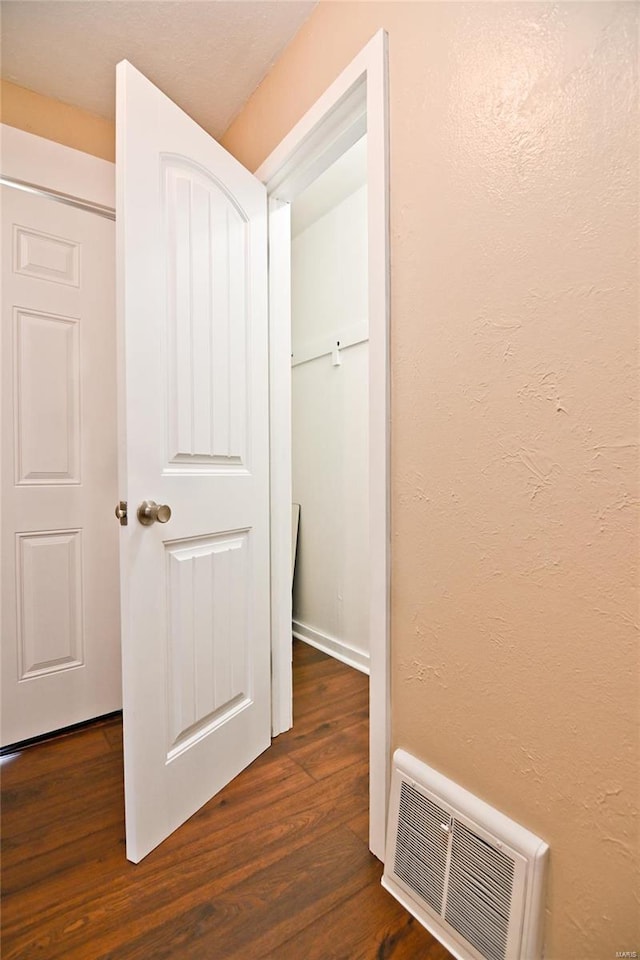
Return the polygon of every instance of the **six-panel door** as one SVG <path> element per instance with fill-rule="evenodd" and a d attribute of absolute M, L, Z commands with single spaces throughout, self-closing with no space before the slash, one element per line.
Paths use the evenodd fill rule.
<path fill-rule="evenodd" d="M 121 708 L 120 634 L 117 535 L 113 521 L 113 505 L 117 491 L 116 456 L 114 225 L 111 221 L 48 199 L 2 186 L 2 592 L 2 745 L 12 744 Z"/>

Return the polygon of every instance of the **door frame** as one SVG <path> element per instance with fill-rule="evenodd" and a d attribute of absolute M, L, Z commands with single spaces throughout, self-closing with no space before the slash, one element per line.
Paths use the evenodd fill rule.
<path fill-rule="evenodd" d="M 386 32 L 380 29 L 255 172 L 266 185 L 269 201 L 269 267 L 270 413 L 272 685 L 272 732 L 274 736 L 292 727 L 291 474 L 291 317 L 290 291 L 291 259 L 290 206 L 292 200 L 367 132 L 369 366 L 370 701 L 370 850 L 383 861 L 390 766 L 390 559 L 389 274 L 389 226 L 388 45 Z"/>

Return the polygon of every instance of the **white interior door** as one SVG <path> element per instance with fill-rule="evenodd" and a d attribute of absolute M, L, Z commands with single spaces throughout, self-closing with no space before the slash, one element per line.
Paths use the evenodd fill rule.
<path fill-rule="evenodd" d="M 121 527 L 121 579 L 127 856 L 136 863 L 245 767 L 270 744 L 270 680 L 266 196 L 265 187 L 126 61 L 117 71 L 117 256 L 120 346 L 120 497 L 128 503 L 128 524 Z M 170 520 L 143 526 L 136 513 L 143 500 L 171 507 Z"/>
<path fill-rule="evenodd" d="M 116 454 L 114 222 L 79 209 L 3 186 L 2 190 L 2 643 L 2 746 L 6 746 L 119 709 L 121 701 L 117 539 L 111 504 L 117 489 Z"/>

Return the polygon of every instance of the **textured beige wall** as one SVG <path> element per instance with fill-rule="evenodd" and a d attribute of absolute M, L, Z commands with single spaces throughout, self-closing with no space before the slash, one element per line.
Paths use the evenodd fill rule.
<path fill-rule="evenodd" d="M 394 744 L 402 745 L 545 838 L 552 849 L 547 924 L 549 958 L 615 958 L 615 951 L 640 949 L 637 888 L 633 873 L 639 841 L 633 813 L 638 796 L 637 499 L 637 207 L 638 195 L 637 6 L 629 3 L 321 3 L 223 139 L 227 147 L 254 169 L 379 27 L 389 31 L 391 124 L 392 400 L 392 636 Z"/>
<path fill-rule="evenodd" d="M 81 109 L 2 80 L 0 84 L 0 122 L 110 161 L 115 160 L 115 127 L 113 122 Z"/>

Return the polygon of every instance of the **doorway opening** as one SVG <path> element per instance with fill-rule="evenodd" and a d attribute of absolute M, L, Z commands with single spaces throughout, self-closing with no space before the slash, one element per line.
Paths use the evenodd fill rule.
<path fill-rule="evenodd" d="M 369 674 L 369 626 L 368 365 L 366 136 L 362 137 L 293 201 L 291 254 L 292 338 L 292 489 L 294 510 L 299 508 L 298 545 L 293 583 L 293 636 Z"/>
<path fill-rule="evenodd" d="M 257 176 L 266 184 L 269 200 L 270 486 L 271 550 L 272 728 L 274 736 L 291 728 L 292 599 L 291 594 L 291 441 L 292 351 L 291 328 L 291 208 L 297 198 L 366 134 L 366 238 L 368 349 L 368 628 L 370 684 L 370 850 L 384 861 L 387 798 L 390 775 L 390 668 L 389 397 L 389 259 L 387 39 L 383 29 L 376 34 L 257 170 Z"/>

